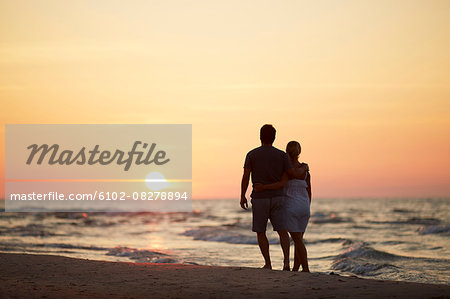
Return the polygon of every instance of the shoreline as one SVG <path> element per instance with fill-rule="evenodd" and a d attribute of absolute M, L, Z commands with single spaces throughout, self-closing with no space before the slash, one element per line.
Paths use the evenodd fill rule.
<path fill-rule="evenodd" d="M 444 285 L 369 279 L 319 273 L 307 273 L 239 267 L 227 267 L 175 264 L 154 264 L 119 262 L 110 262 L 72 258 L 60 256 L 7 253 L 0 253 L 0 268 L 1 278 L 0 283 L 1 297 L 6 298 L 17 297 L 21 298 L 36 297 L 59 298 L 89 297 L 104 298 L 191 298 L 195 297 L 226 298 L 285 298 L 295 296 L 305 298 L 347 298 L 351 297 L 366 298 L 382 297 L 411 298 L 450 297 L 450 286 Z"/>

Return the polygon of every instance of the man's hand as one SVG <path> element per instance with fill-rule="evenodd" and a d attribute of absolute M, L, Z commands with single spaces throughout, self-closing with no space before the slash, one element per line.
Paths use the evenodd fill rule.
<path fill-rule="evenodd" d="M 259 183 L 255 183 L 253 186 L 254 191 L 259 192 L 264 191 L 265 189 L 263 184 Z"/>
<path fill-rule="evenodd" d="M 246 210 L 248 207 L 248 202 L 245 196 L 242 196 L 240 202 L 240 204 L 241 208 Z"/>
<path fill-rule="evenodd" d="M 250 176 L 251 170 L 248 168 L 244 168 L 244 171 L 241 183 L 241 197 L 240 204 L 243 209 L 247 209 L 248 208 L 248 204 L 247 200 L 245 196 L 248 187 Z"/>

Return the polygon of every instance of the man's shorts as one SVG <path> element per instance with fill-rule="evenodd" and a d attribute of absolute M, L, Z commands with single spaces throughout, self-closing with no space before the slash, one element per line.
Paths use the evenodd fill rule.
<path fill-rule="evenodd" d="M 252 206 L 253 222 L 252 227 L 252 231 L 257 232 L 265 232 L 268 220 L 269 218 L 274 231 L 284 230 L 286 227 L 284 220 L 285 216 L 284 209 L 284 204 L 285 198 L 281 196 L 276 197 L 268 198 L 256 198 L 251 200 Z"/>

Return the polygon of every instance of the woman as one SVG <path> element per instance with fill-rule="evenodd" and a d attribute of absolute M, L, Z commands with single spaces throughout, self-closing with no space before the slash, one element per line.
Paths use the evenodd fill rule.
<path fill-rule="evenodd" d="M 310 214 L 311 192 L 311 177 L 308 169 L 304 180 L 289 178 L 285 173 L 281 181 L 271 184 L 255 186 L 256 190 L 277 189 L 284 187 L 284 193 L 286 197 L 285 207 L 286 219 L 286 226 L 294 242 L 295 247 L 294 264 L 292 271 L 298 271 L 301 263 L 302 267 L 302 272 L 309 272 L 307 253 L 303 240 L 303 236 L 309 220 Z M 296 141 L 290 141 L 286 147 L 286 153 L 287 153 L 291 163 L 294 168 L 300 168 L 304 164 L 297 161 L 301 152 L 301 145 Z"/>

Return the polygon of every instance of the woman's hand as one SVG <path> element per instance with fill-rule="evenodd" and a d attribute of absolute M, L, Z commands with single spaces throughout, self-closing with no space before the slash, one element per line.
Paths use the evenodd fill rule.
<path fill-rule="evenodd" d="M 253 189 L 257 192 L 260 192 L 265 190 L 264 185 L 260 183 L 256 183 L 253 185 Z"/>
<path fill-rule="evenodd" d="M 309 165 L 306 163 L 302 163 L 300 164 L 302 168 L 303 166 L 308 173 L 309 170 Z"/>

